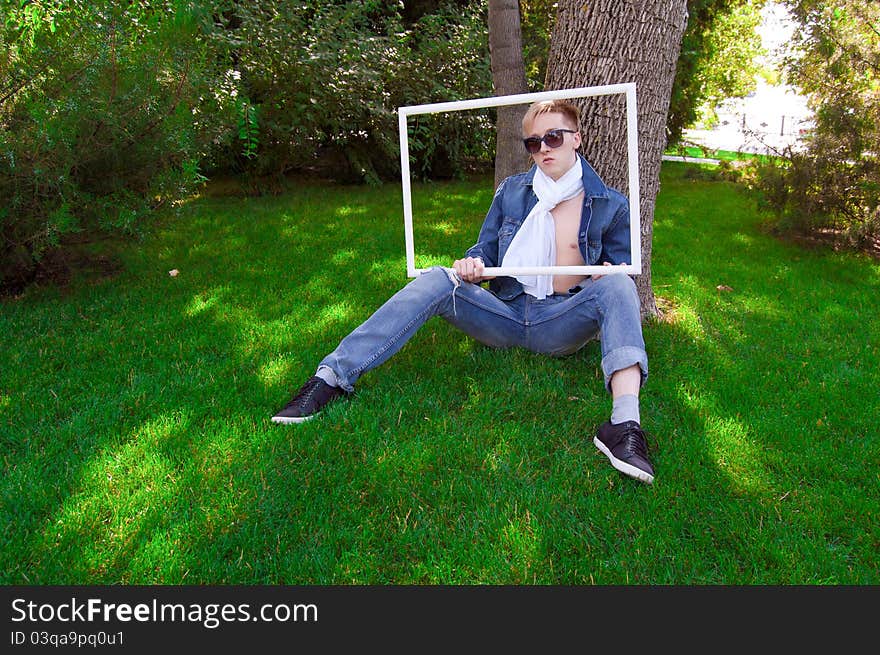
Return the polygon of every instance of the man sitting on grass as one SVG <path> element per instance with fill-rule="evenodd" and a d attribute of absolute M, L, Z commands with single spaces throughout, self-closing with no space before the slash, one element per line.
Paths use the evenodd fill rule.
<path fill-rule="evenodd" d="M 640 422 L 639 392 L 649 373 L 642 333 L 639 300 L 632 278 L 622 273 L 598 276 L 546 275 L 484 277 L 485 266 L 533 266 L 626 265 L 630 260 L 629 204 L 621 192 L 608 188 L 577 150 L 581 143 L 578 107 L 566 101 L 544 101 L 531 104 L 522 121 L 525 146 L 535 164 L 528 172 L 511 176 L 499 184 L 476 243 L 450 269 L 436 266 L 412 280 L 344 339 L 320 363 L 315 373 L 271 420 L 277 423 L 297 423 L 310 419 L 331 401 L 350 396 L 359 377 L 393 356 L 429 318 L 438 315 L 478 341 L 496 348 L 520 347 L 555 356 L 571 354 L 599 335 L 605 384 L 613 399 L 611 419 L 600 426 L 593 442 L 618 471 L 650 484 L 654 476 Z M 488 279 L 488 289 L 480 284 Z"/>

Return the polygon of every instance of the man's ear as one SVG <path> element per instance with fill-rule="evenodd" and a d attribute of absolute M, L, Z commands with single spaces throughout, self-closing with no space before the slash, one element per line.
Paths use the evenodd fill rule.
<path fill-rule="evenodd" d="M 577 131 L 573 136 L 574 143 L 576 149 L 580 147 L 581 143 L 581 135 L 579 131 Z"/>

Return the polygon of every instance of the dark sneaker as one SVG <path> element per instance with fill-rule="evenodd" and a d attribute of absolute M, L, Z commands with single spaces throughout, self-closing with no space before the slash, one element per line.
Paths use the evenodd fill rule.
<path fill-rule="evenodd" d="M 645 435 L 638 422 L 634 421 L 627 421 L 616 425 L 607 422 L 601 425 L 593 442 L 598 449 L 607 456 L 611 463 L 617 470 L 629 476 L 650 484 L 654 478 L 654 471 L 647 455 L 647 445 Z"/>
<path fill-rule="evenodd" d="M 348 392 L 341 388 L 331 386 L 319 377 L 313 376 L 307 380 L 290 402 L 274 415 L 271 420 L 276 423 L 286 424 L 303 422 L 312 418 L 329 403 L 341 397 L 347 396 Z"/>

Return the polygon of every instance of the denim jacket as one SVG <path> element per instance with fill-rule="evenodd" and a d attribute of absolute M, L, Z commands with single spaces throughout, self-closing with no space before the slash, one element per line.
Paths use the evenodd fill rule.
<path fill-rule="evenodd" d="M 578 154 L 583 168 L 584 197 L 578 239 L 580 250 L 586 265 L 630 263 L 630 221 L 628 200 L 622 193 L 606 186 L 585 158 Z M 477 243 L 467 250 L 466 257 L 480 257 L 486 266 L 500 266 L 511 241 L 538 200 L 532 188 L 536 167 L 534 166 L 527 172 L 508 177 L 498 186 L 479 235 Z M 514 277 L 500 276 L 488 282 L 490 291 L 503 300 L 509 300 L 524 292 L 522 286 Z"/>

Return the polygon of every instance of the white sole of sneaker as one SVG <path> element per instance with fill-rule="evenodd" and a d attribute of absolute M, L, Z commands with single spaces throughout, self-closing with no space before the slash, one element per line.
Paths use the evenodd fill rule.
<path fill-rule="evenodd" d="M 596 437 L 594 437 L 593 442 L 596 447 L 608 458 L 614 468 L 628 476 L 632 477 L 648 484 L 652 484 L 654 477 L 646 472 L 623 461 L 616 458 L 605 445 L 605 444 Z"/>
<path fill-rule="evenodd" d="M 282 424 L 293 424 L 300 423 L 313 419 L 314 415 L 303 417 L 272 417 L 271 421 L 275 423 Z"/>

